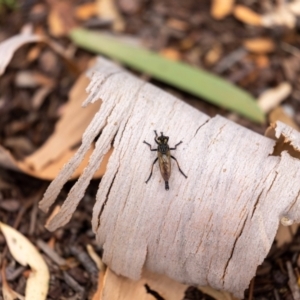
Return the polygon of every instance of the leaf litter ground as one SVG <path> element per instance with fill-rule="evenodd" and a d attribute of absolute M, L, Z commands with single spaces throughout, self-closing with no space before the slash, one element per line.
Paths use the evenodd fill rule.
<path fill-rule="evenodd" d="M 143 42 L 148 48 L 159 52 L 171 59 L 178 59 L 210 71 L 245 89 L 257 98 L 265 90 L 287 81 L 295 88 L 284 104 L 296 124 L 300 126 L 300 87 L 298 78 L 300 67 L 298 50 L 300 43 L 299 28 L 288 30 L 280 27 L 269 29 L 258 27 L 244 26 L 231 15 L 220 21 L 213 19 L 210 15 L 210 2 L 192 0 L 184 1 L 156 0 L 150 2 L 118 0 L 117 4 L 125 22 L 124 33 L 130 35 Z M 43 254 L 51 273 L 48 299 L 85 299 L 91 296 L 97 288 L 97 279 L 96 270 L 86 253 L 86 245 L 91 244 L 102 255 L 95 242 L 90 222 L 94 198 L 99 181 L 92 182 L 85 197 L 68 225 L 54 233 L 48 232 L 44 227 L 46 216 L 37 209 L 37 201 L 49 182 L 37 179 L 1 168 L 0 173 L 0 220 L 14 227 L 26 236 L 45 253 L 42 241 L 54 245 L 55 252 L 67 262 L 67 267 L 59 266 L 54 258 Z M 5 146 L 17 159 L 21 159 L 37 150 L 48 138 L 54 130 L 55 122 L 59 119 L 70 88 L 77 77 L 65 68 L 63 60 L 51 50 L 43 45 L 30 45 L 19 49 L 0 81 L 0 145 Z M 293 299 L 292 292 L 296 287 L 288 283 L 293 279 L 299 280 L 300 231 L 291 229 L 288 233 L 287 243 L 275 242 L 267 258 L 258 269 L 256 275 L 245 294 L 245 299 Z M 0 42 L 19 32 L 24 23 L 32 22 L 41 32 L 47 32 L 51 26 L 47 17 L 48 4 L 24 1 L 23 6 L 16 9 L 2 8 L 0 12 Z M 255 124 L 228 111 L 205 102 L 154 80 L 153 83 L 185 100 L 210 116 L 220 114 L 261 134 L 267 126 Z M 0 235 L 0 243 L 1 261 L 7 260 L 6 275 L 9 284 L 15 291 L 24 294 L 27 269 L 16 263 L 7 250 L 3 235 Z M 253 53 L 245 51 L 242 43 L 243 39 L 268 37 L 277 43 L 272 53 Z M 22 74 L 24 70 L 38 74 L 40 81 L 42 77 L 53 83 L 53 89 L 33 103 L 32 96 L 39 88 L 31 76 L 29 80 L 30 84 L 22 84 Z M 76 49 L 74 57 L 80 69 L 84 70 L 92 55 L 85 51 Z M 100 22 L 91 17 L 86 20 L 86 26 L 112 30 L 109 22 Z M 193 288 L 189 288 L 184 299 L 212 299 Z M 67 49 L 72 50 L 72 43 L 63 34 L 56 40 Z M 60 197 L 61 202 L 72 185 L 71 181 L 65 188 Z M 255 4 L 251 4 L 250 8 L 259 12 L 264 8 Z M 75 2 L 69 5 L 71 9 L 80 4 Z M 241 4 L 247 5 L 246 1 L 237 1 Z M 153 298 L 162 297 L 153 293 Z M 289 265 L 296 271 L 291 273 Z M 55 0 L 51 9 L 55 10 Z"/>

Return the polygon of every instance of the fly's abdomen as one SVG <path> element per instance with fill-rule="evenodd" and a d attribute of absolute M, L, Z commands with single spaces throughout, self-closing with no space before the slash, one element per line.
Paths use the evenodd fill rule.
<path fill-rule="evenodd" d="M 171 172 L 171 166 L 170 155 L 164 154 L 158 154 L 159 159 L 159 163 L 161 174 L 164 180 L 167 181 L 169 180 Z"/>

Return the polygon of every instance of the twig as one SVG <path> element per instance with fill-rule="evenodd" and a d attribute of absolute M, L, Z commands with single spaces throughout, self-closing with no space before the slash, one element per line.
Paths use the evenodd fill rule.
<path fill-rule="evenodd" d="M 40 239 L 38 239 L 37 242 L 36 241 L 38 247 L 54 262 L 58 265 L 61 266 L 66 266 L 67 264 L 66 260 L 60 256 L 57 252 L 50 247 L 49 247 L 47 243 L 46 243 Z"/>
<path fill-rule="evenodd" d="M 213 70 L 217 73 L 222 73 L 228 69 L 233 65 L 244 57 L 247 53 L 246 49 L 242 48 L 238 48 L 238 49 L 232 52 L 228 55 L 222 58 L 219 63 L 215 66 Z"/>
<path fill-rule="evenodd" d="M 33 208 L 30 215 L 30 225 L 28 234 L 31 236 L 34 234 L 36 226 L 36 223 L 38 211 L 38 202 L 40 199 L 41 198 L 36 198 L 34 203 Z"/>
<path fill-rule="evenodd" d="M 82 296 L 85 292 L 84 286 L 83 288 L 72 276 L 71 276 L 65 271 L 64 270 L 63 275 L 65 280 L 68 285 L 76 292 L 81 294 Z"/>
<path fill-rule="evenodd" d="M 82 247 L 78 246 L 71 246 L 70 248 L 71 252 L 78 260 L 88 272 L 95 276 L 96 279 L 98 275 L 98 270 L 94 262 L 90 257 L 84 250 Z"/>

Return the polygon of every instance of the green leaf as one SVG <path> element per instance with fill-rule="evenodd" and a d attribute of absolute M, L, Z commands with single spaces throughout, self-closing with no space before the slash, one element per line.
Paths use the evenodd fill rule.
<path fill-rule="evenodd" d="M 111 58 L 116 59 L 132 68 L 150 75 L 154 78 L 194 95 L 204 98 L 209 102 L 224 108 L 234 111 L 247 118 L 253 121 L 261 123 L 265 121 L 265 115 L 256 103 L 255 99 L 247 92 L 220 78 L 208 72 L 188 65 L 184 63 L 169 60 L 158 54 L 126 43 L 115 37 L 105 34 L 91 31 L 79 28 L 70 32 L 70 37 L 74 43 L 86 49 L 97 53 L 101 53 Z"/>

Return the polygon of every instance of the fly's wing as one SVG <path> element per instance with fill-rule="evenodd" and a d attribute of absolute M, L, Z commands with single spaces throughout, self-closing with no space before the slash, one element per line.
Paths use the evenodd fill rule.
<path fill-rule="evenodd" d="M 161 173 L 162 176 L 165 181 L 168 181 L 170 177 L 171 171 L 171 170 L 170 151 L 167 151 L 167 154 L 160 154 L 162 153 L 158 152 L 159 165 Z"/>

